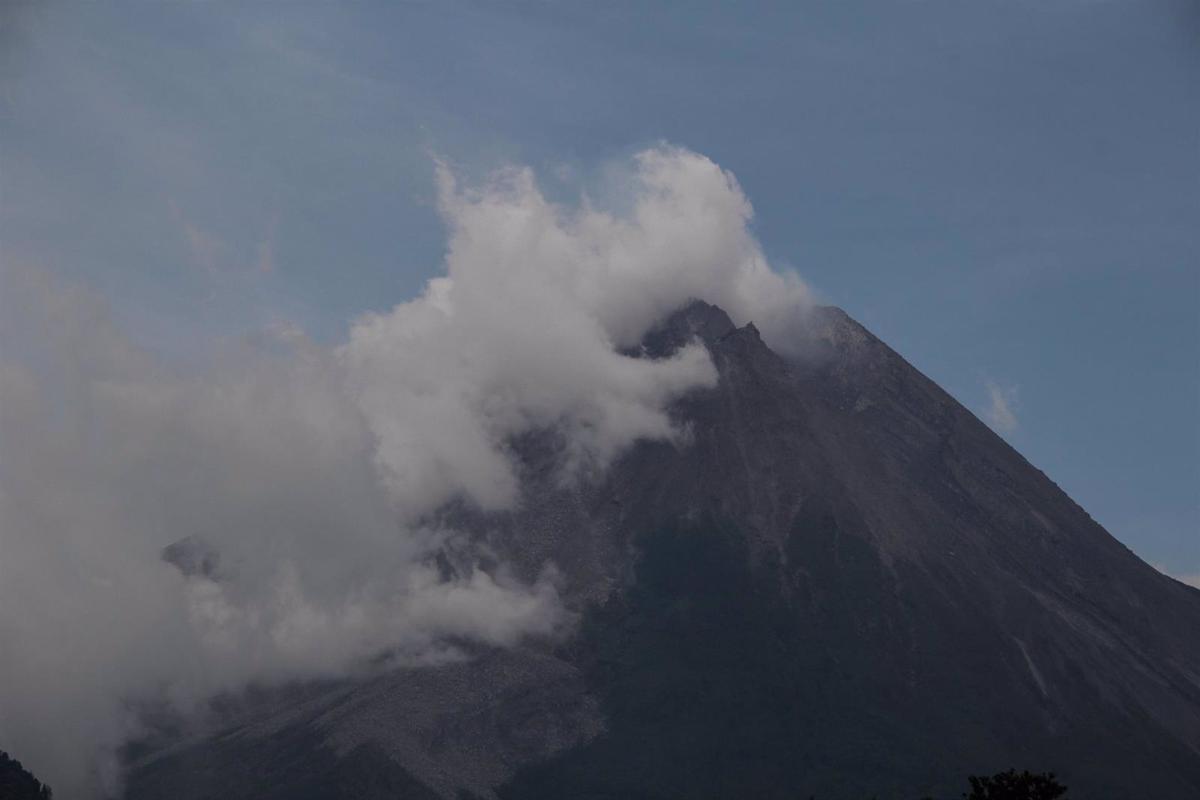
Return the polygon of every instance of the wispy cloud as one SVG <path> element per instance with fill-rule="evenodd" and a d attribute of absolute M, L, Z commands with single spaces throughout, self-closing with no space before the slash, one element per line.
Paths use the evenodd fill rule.
<path fill-rule="evenodd" d="M 275 269 L 275 237 L 279 219 L 278 214 L 274 214 L 268 223 L 266 231 L 257 246 L 257 257 L 255 265 L 257 272 L 264 275 L 273 273 Z"/>
<path fill-rule="evenodd" d="M 209 230 L 184 213 L 173 199 L 169 204 L 172 216 L 177 224 L 184 244 L 189 262 L 213 280 L 242 275 L 269 275 L 275 271 L 276 237 L 280 214 L 274 213 L 267 222 L 260 237 L 251 243 L 232 244 L 229 240 Z"/>
<path fill-rule="evenodd" d="M 1018 405 L 1018 387 L 1014 385 L 1004 386 L 990 379 L 984 382 L 988 395 L 988 404 L 983 410 L 982 415 L 987 424 L 1000 434 L 1008 434 L 1018 430 L 1019 422 L 1016 412 Z"/>

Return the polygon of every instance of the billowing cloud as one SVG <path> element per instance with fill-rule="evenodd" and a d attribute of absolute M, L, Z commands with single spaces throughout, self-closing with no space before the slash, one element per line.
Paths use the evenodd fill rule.
<path fill-rule="evenodd" d="M 1019 421 L 1016 415 L 1016 411 L 1018 399 L 1018 389 L 1014 386 L 1002 386 L 988 379 L 984 384 L 988 394 L 988 404 L 983 411 L 983 418 L 997 433 L 1008 434 L 1016 431 L 1019 426 Z"/>
<path fill-rule="evenodd" d="M 553 564 L 530 586 L 503 569 L 472 569 L 465 534 L 430 526 L 431 513 L 452 499 L 495 510 L 520 503 L 520 486 L 507 449 L 514 435 L 545 428 L 560 431 L 562 480 L 585 480 L 640 437 L 687 442 L 666 409 L 682 393 L 713 385 L 717 377 L 704 348 L 693 343 L 666 359 L 639 358 L 633 349 L 654 322 L 695 296 L 721 304 L 740 320 L 752 319 L 784 350 L 809 298 L 798 277 L 773 273 L 748 229 L 751 207 L 730 175 L 695 153 L 663 146 L 640 154 L 629 169 L 623 213 L 601 211 L 586 201 L 568 209 L 545 200 L 528 169 L 507 169 L 478 186 L 460 187 L 447 168 L 440 170 L 440 204 L 450 232 L 445 268 L 416 299 L 354 321 L 344 342 L 325 347 L 283 322 L 250 341 L 223 346 L 199 364 L 168 361 L 126 337 L 109 319 L 101 299 L 39 271 L 5 268 L 0 306 L 0 643 L 0 745 L 14 751 L 65 796 L 87 796 L 118 781 L 114 752 L 138 727 L 132 707 L 165 700 L 186 711 L 217 692 L 248 684 L 344 674 L 382 653 L 411 664 L 453 657 L 455 640 L 509 646 L 528 636 L 553 635 L 568 622 Z M 447 579 L 429 561 L 443 545 L 468 555 L 462 574 Z M 160 557 L 164 547 L 183 541 L 172 553 L 178 569 Z"/>
<path fill-rule="evenodd" d="M 501 571 L 444 582 L 426 559 L 452 532 L 425 529 L 407 520 L 378 474 L 374 435 L 349 391 L 337 355 L 305 341 L 236 347 L 196 370 L 161 363 L 114 331 L 94 298 L 36 277 L 34 287 L 5 286 L 5 335 L 20 320 L 23 353 L 5 354 L 0 379 L 0 639 L 0 739 L 68 797 L 111 784 L 117 774 L 110 754 L 136 728 L 129 705 L 167 696 L 182 708 L 252 680 L 267 682 L 344 673 L 385 649 L 404 661 L 446 657 L 448 637 L 508 646 L 527 634 L 551 634 L 564 620 L 551 571 L 532 587 L 511 580 Z M 159 558 L 163 547 L 188 536 L 220 555 L 210 574 L 184 575 Z"/>
<path fill-rule="evenodd" d="M 752 209 L 732 177 L 703 156 L 671 147 L 640 153 L 628 182 L 630 214 L 620 218 L 585 204 L 565 209 L 544 199 L 529 169 L 506 169 L 480 187 L 461 189 L 447 168 L 440 169 L 440 208 L 451 230 L 444 276 L 432 280 L 422 296 L 387 313 L 360 318 L 341 352 L 380 445 L 378 458 L 408 505 L 438 504 L 461 491 L 486 508 L 510 504 L 517 489 L 502 447 L 508 436 L 532 428 L 558 426 L 569 434 L 568 466 L 602 466 L 621 448 L 638 437 L 671 438 L 676 434 L 663 410 L 666 400 L 689 388 L 711 384 L 716 379 L 703 348 L 694 344 L 664 362 L 630 358 L 619 351 L 637 344 L 650 326 L 691 298 L 703 298 L 727 308 L 736 318 L 759 322 L 769 340 L 785 347 L 809 299 L 798 277 L 772 272 L 747 227 Z"/>

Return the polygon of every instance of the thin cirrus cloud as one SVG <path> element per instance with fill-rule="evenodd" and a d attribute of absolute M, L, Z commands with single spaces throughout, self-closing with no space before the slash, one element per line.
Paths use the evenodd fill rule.
<path fill-rule="evenodd" d="M 198 221 L 187 215 L 181 210 L 179 204 L 172 200 L 168 204 L 172 220 L 177 224 L 189 263 L 201 272 L 211 281 L 240 277 L 261 276 L 270 275 L 275 269 L 276 237 L 280 218 L 278 213 L 272 214 L 262 229 L 262 233 L 250 248 L 231 247 L 230 242 L 202 226 Z"/>
<path fill-rule="evenodd" d="M 1011 434 L 1019 428 L 1019 420 L 1017 415 L 1019 391 L 1018 387 L 1001 385 L 991 380 L 986 380 L 985 385 L 989 401 L 982 411 L 983 419 L 997 432 L 1001 434 Z"/>
<path fill-rule="evenodd" d="M 520 503 L 520 484 L 505 443 L 525 431 L 554 427 L 561 432 L 563 480 L 585 479 L 638 438 L 685 442 L 665 410 L 673 399 L 717 380 L 708 355 L 697 343 L 659 361 L 632 357 L 627 351 L 661 316 L 696 296 L 724 305 L 740 322 L 753 317 L 769 340 L 786 350 L 789 331 L 811 301 L 800 278 L 771 270 L 749 229 L 752 208 L 731 174 L 694 152 L 662 145 L 640 153 L 624 171 L 622 213 L 549 202 L 529 169 L 510 168 L 477 185 L 462 186 L 446 166 L 439 170 L 439 207 L 450 235 L 444 269 L 419 296 L 388 311 L 358 317 L 341 343 L 320 345 L 294 325 L 278 322 L 256 339 L 222 346 L 200 366 L 156 354 L 112 323 L 103 297 L 42 270 L 5 267 L 0 375 L 0 536 L 4 557 L 0 565 L 0 739 L 66 797 L 104 796 L 119 787 L 118 748 L 140 730 L 133 707 L 165 702 L 185 713 L 215 693 L 246 685 L 347 674 L 384 651 L 403 664 L 459 657 L 455 641 L 510 646 L 530 636 L 551 636 L 571 623 L 553 565 L 524 583 L 504 568 L 473 569 L 465 535 L 429 524 L 432 511 L 453 498 L 491 510 Z M 181 570 L 163 562 L 162 548 L 183 540 L 199 549 L 205 569 Z M 429 560 L 446 545 L 468 556 L 459 577 L 445 579 Z"/>

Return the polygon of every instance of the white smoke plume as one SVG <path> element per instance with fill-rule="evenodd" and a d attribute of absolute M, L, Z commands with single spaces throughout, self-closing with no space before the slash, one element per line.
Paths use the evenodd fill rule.
<path fill-rule="evenodd" d="M 583 479 L 639 438 L 680 439 L 665 409 L 674 398 L 717 380 L 705 350 L 696 343 L 661 361 L 624 355 L 656 321 L 694 296 L 720 304 L 740 322 L 753 318 L 773 345 L 788 350 L 789 332 L 810 300 L 800 279 L 772 271 L 747 227 L 753 212 L 732 176 L 701 155 L 662 146 L 639 154 L 629 172 L 627 214 L 604 213 L 585 201 L 570 209 L 546 201 L 528 169 L 506 169 L 478 187 L 460 188 L 446 167 L 439 170 L 441 209 L 451 233 L 443 272 L 414 300 L 355 321 L 345 342 L 327 348 L 290 329 L 224 349 L 201 365 L 166 362 L 128 339 L 108 319 L 101 299 L 41 272 L 5 264 L 0 294 L 0 703 L 0 747 L 11 750 L 65 797 L 101 796 L 119 785 L 114 752 L 138 728 L 130 707 L 164 698 L 185 711 L 221 691 L 246 685 L 345 674 L 383 651 L 412 664 L 453 657 L 450 639 L 508 646 L 528 636 L 553 635 L 567 623 L 552 565 L 533 586 L 518 583 L 502 569 L 445 582 L 426 558 L 455 532 L 428 528 L 422 520 L 451 499 L 499 510 L 521 501 L 506 443 L 523 432 L 554 427 L 564 435 L 563 479 Z M 210 546 L 220 559 L 188 577 L 161 559 L 162 548 L 189 537 L 201 553 Z"/>
<path fill-rule="evenodd" d="M 987 407 L 983 409 L 982 415 L 984 419 L 998 434 L 1005 435 L 1013 433 L 1019 428 L 1019 421 L 1017 416 L 1018 400 L 1018 389 L 1014 386 L 1003 386 L 991 380 L 986 380 L 985 385 L 989 400 Z"/>

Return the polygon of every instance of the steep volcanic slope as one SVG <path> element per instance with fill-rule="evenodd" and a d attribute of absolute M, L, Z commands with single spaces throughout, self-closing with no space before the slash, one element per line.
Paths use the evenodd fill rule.
<path fill-rule="evenodd" d="M 559 566 L 582 620 L 570 641 L 480 655 L 472 664 L 392 673 L 367 680 L 278 692 L 227 715 L 216 734 L 200 735 L 138 760 L 130 783 L 130 797 L 262 796 L 263 775 L 285 796 L 636 797 L 956 796 L 964 775 L 1016 766 L 1055 770 L 1084 797 L 1200 797 L 1200 592 L 1160 575 L 1121 546 L 1051 482 L 962 407 L 838 309 L 820 309 L 813 315 L 809 359 L 789 363 L 768 349 L 751 324 L 738 329 L 716 308 L 695 302 L 645 339 L 646 355 L 664 355 L 694 335 L 706 342 L 721 376 L 717 388 L 688 396 L 673 410 L 692 430 L 688 445 L 641 442 L 602 475 L 568 487 L 559 480 L 552 434 L 513 443 L 525 471 L 526 499 L 514 513 L 483 517 L 464 509 L 448 509 L 445 520 L 470 531 L 531 576 L 549 560 Z M 287 766 L 303 762 L 302 782 Z"/>

